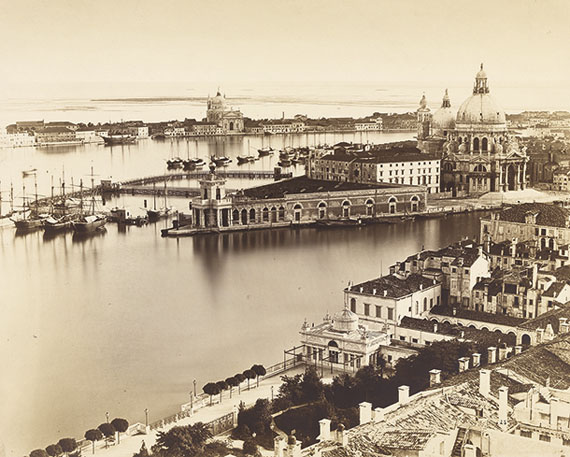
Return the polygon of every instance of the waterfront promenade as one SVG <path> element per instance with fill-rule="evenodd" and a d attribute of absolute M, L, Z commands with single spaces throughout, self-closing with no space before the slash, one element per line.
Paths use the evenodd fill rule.
<path fill-rule="evenodd" d="M 278 395 L 279 387 L 282 383 L 281 378 L 283 374 L 291 376 L 304 372 L 305 365 L 298 365 L 293 368 L 274 376 L 263 378 L 259 383 L 259 387 L 256 387 L 256 383 L 253 379 L 250 384 L 252 388 L 248 389 L 245 381 L 239 395 L 236 387 L 230 400 L 229 391 L 225 391 L 221 403 L 219 395 L 215 395 L 212 406 L 210 406 L 209 400 L 202 402 L 203 406 L 197 408 L 192 415 L 157 429 L 150 430 L 148 434 L 139 434 L 131 436 L 122 433 L 120 444 L 110 445 L 107 449 L 102 441 L 96 443 L 95 455 L 103 457 L 130 457 L 135 453 L 139 451 L 143 440 L 148 449 L 155 444 L 158 431 L 166 431 L 175 426 L 189 425 L 198 422 L 207 423 L 237 410 L 241 401 L 247 406 L 252 406 L 260 397 L 269 399 Z M 82 449 L 82 456 L 92 455 L 92 448 L 89 441 Z M 325 370 L 323 382 L 330 382 L 332 378 L 330 371 Z M 259 449 L 267 455 L 273 455 L 272 451 L 265 451 L 261 448 Z"/>

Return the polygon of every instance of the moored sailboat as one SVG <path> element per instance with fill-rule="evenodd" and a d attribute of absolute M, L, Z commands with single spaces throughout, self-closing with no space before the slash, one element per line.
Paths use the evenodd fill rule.
<path fill-rule="evenodd" d="M 92 192 L 91 204 L 89 213 L 84 214 L 83 209 L 83 189 L 82 180 L 80 183 L 80 195 L 81 199 L 80 208 L 80 214 L 77 220 L 73 220 L 73 228 L 76 233 L 91 233 L 103 228 L 107 221 L 106 215 L 95 213 L 95 190 L 94 186 L 93 173 L 92 174 L 91 181 L 92 185 L 91 194 Z"/>

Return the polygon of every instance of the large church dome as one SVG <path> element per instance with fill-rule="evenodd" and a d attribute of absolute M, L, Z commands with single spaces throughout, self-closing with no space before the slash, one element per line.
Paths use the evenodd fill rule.
<path fill-rule="evenodd" d="M 506 128 L 506 118 L 505 113 L 501 107 L 496 103 L 489 93 L 489 89 L 487 80 L 487 76 L 481 64 L 481 69 L 476 75 L 473 95 L 466 99 L 460 107 L 457 113 L 456 124 L 467 125 L 485 125 L 500 126 Z"/>
<path fill-rule="evenodd" d="M 451 105 L 447 89 L 443 98 L 442 106 L 433 114 L 432 121 L 432 128 L 434 129 L 434 133 L 442 134 L 451 130 L 455 129 L 455 123 L 456 115 L 451 106 Z"/>

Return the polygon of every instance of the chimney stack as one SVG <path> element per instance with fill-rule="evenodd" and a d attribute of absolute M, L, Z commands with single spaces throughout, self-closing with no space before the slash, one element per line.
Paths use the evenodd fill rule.
<path fill-rule="evenodd" d="M 514 347 L 514 354 L 517 355 L 522 353 L 522 347 L 521 345 L 517 345 L 515 346 Z"/>
<path fill-rule="evenodd" d="M 345 427 L 342 423 L 340 423 L 337 428 L 337 439 L 340 444 L 344 447 L 346 447 L 348 443 L 348 436 L 346 432 Z"/>
<path fill-rule="evenodd" d="M 481 354 L 479 353 L 473 353 L 472 356 L 472 361 L 473 367 L 479 367 L 480 365 L 481 358 Z"/>
<path fill-rule="evenodd" d="M 559 399 L 555 397 L 551 397 L 550 402 L 550 412 L 549 410 L 550 418 L 550 428 L 555 429 L 559 428 L 558 427 L 558 414 Z"/>
<path fill-rule="evenodd" d="M 561 334 L 570 332 L 570 325 L 567 318 L 561 318 L 563 317 L 559 318 L 559 333 Z"/>
<path fill-rule="evenodd" d="M 398 387 L 398 402 L 401 406 L 402 405 L 407 403 L 409 398 L 409 386 L 405 385 L 403 385 Z"/>
<path fill-rule="evenodd" d="M 378 407 L 374 409 L 374 422 L 383 422 L 384 420 L 384 409 L 380 407 Z"/>
<path fill-rule="evenodd" d="M 469 369 L 469 357 L 463 357 L 458 359 L 459 365 L 459 372 L 463 372 Z"/>
<path fill-rule="evenodd" d="M 285 440 L 280 436 L 276 436 L 274 439 L 274 457 L 284 457 L 284 451 L 286 444 L 285 445 Z"/>
<path fill-rule="evenodd" d="M 491 371 L 487 369 L 481 369 L 479 373 L 480 373 L 479 392 L 482 395 L 486 397 L 489 395 L 490 391 L 490 379 Z"/>
<path fill-rule="evenodd" d="M 499 388 L 499 426 L 505 430 L 507 426 L 508 408 L 508 387 L 503 386 Z"/>
<path fill-rule="evenodd" d="M 493 364 L 496 363 L 496 347 L 489 347 L 487 348 L 488 352 L 488 362 L 489 364 Z"/>
<path fill-rule="evenodd" d="M 362 425 L 371 422 L 372 418 L 372 404 L 368 402 L 363 402 L 359 404 L 359 424 Z"/>
<path fill-rule="evenodd" d="M 505 347 L 499 347 L 498 352 L 498 360 L 501 361 L 506 359 L 507 352 L 507 348 Z"/>
<path fill-rule="evenodd" d="M 322 441 L 326 441 L 330 440 L 330 431 L 331 433 L 330 426 L 331 422 L 330 420 L 325 418 L 319 421 L 319 423 L 320 433 L 316 440 Z"/>
<path fill-rule="evenodd" d="M 541 328 L 537 328 L 536 330 L 537 338 L 537 344 L 543 343 L 544 341 L 544 335 L 545 329 Z"/>
<path fill-rule="evenodd" d="M 387 289 L 384 289 L 383 292 L 383 296 L 386 297 L 387 295 Z"/>
<path fill-rule="evenodd" d="M 430 375 L 430 387 L 438 386 L 441 382 L 441 370 L 437 369 L 433 369 L 429 371 Z"/>

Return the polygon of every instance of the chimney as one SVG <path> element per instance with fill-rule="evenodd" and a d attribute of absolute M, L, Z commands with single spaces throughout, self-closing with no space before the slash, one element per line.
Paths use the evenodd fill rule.
<path fill-rule="evenodd" d="M 517 238 L 513 238 L 511 242 L 511 246 L 510 253 L 513 258 L 516 256 L 516 249 L 518 241 L 518 239 Z"/>
<path fill-rule="evenodd" d="M 295 436 L 291 434 L 288 438 L 287 447 L 287 457 L 301 457 L 301 443 L 296 440 Z"/>
<path fill-rule="evenodd" d="M 482 395 L 486 397 L 489 395 L 490 391 L 490 379 L 491 371 L 487 369 L 481 369 L 479 373 L 480 373 L 479 392 Z"/>
<path fill-rule="evenodd" d="M 374 422 L 383 422 L 384 420 L 384 409 L 380 407 L 378 407 L 374 409 Z"/>
<path fill-rule="evenodd" d="M 491 364 L 496 363 L 496 347 L 489 347 L 487 348 L 488 352 L 488 363 Z"/>
<path fill-rule="evenodd" d="M 438 323 L 436 322 L 434 322 L 433 327 L 433 332 L 436 333 L 437 333 L 438 329 Z"/>
<path fill-rule="evenodd" d="M 373 295 L 376 295 L 377 289 L 374 288 L 373 291 Z"/>
<path fill-rule="evenodd" d="M 319 421 L 320 434 L 317 438 L 318 441 L 326 441 L 330 440 L 330 426 L 331 422 L 330 420 L 325 418 Z"/>
<path fill-rule="evenodd" d="M 403 385 L 398 387 L 398 404 L 403 405 L 407 403 L 409 398 L 409 386 L 405 385 Z"/>
<path fill-rule="evenodd" d="M 507 353 L 507 348 L 505 347 L 499 347 L 498 352 L 498 360 L 501 361 L 506 359 Z"/>
<path fill-rule="evenodd" d="M 359 404 L 359 423 L 360 425 L 365 424 L 371 422 L 372 418 L 372 404 L 368 402 L 363 402 Z"/>
<path fill-rule="evenodd" d="M 561 317 L 560 319 L 559 317 L 559 333 L 566 333 L 570 332 L 570 324 L 568 323 L 568 319 L 566 318 Z"/>
<path fill-rule="evenodd" d="M 550 422 L 549 424 L 551 429 L 557 429 L 558 427 L 558 418 L 559 412 L 558 414 L 559 399 L 555 397 L 551 397 L 550 402 L 550 412 L 549 410 L 550 418 Z"/>
<path fill-rule="evenodd" d="M 360 287 L 360 293 L 364 292 L 363 291 L 363 287 Z"/>
<path fill-rule="evenodd" d="M 284 457 L 285 441 L 281 436 L 276 436 L 274 439 L 274 457 Z"/>
<path fill-rule="evenodd" d="M 539 344 L 543 342 L 544 338 L 544 332 L 545 330 L 541 328 L 537 328 L 536 330 L 537 338 L 537 344 Z"/>
<path fill-rule="evenodd" d="M 419 290 L 423 290 L 423 284 L 420 284 L 419 286 Z"/>
<path fill-rule="evenodd" d="M 517 355 L 522 353 L 522 347 L 521 345 L 517 345 L 515 346 L 514 347 L 514 354 Z"/>
<path fill-rule="evenodd" d="M 463 357 L 458 359 L 459 365 L 459 372 L 463 372 L 469 369 L 469 357 Z"/>
<path fill-rule="evenodd" d="M 479 353 L 473 353 L 472 356 L 472 361 L 473 367 L 479 367 L 480 365 L 481 358 L 481 354 Z"/>
<path fill-rule="evenodd" d="M 386 297 L 387 295 L 387 291 L 385 288 L 383 291 L 383 296 Z"/>
<path fill-rule="evenodd" d="M 499 426 L 505 430 L 507 426 L 508 408 L 508 387 L 503 386 L 499 388 Z"/>
<path fill-rule="evenodd" d="M 477 457 L 476 447 L 472 444 L 470 443 L 468 443 L 463 446 L 463 457 Z"/>
<path fill-rule="evenodd" d="M 536 289 L 537 288 L 538 274 L 538 264 L 536 263 L 534 263 L 532 267 L 532 288 Z"/>
<path fill-rule="evenodd" d="M 437 369 L 433 369 L 429 371 L 430 375 L 430 387 L 438 386 L 441 382 L 441 370 Z"/>
<path fill-rule="evenodd" d="M 337 439 L 340 444 L 344 447 L 346 447 L 348 443 L 348 436 L 346 432 L 345 427 L 341 422 L 337 427 Z"/>

